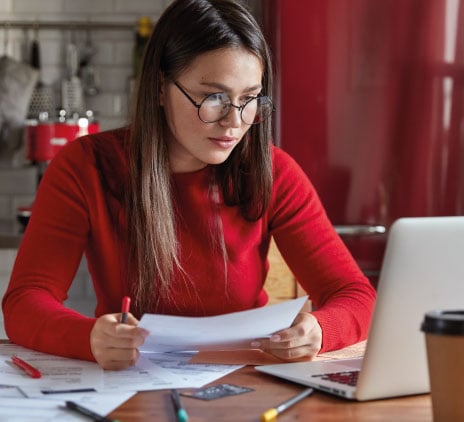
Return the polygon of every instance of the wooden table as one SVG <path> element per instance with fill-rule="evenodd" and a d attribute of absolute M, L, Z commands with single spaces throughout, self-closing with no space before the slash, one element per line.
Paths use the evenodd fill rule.
<path fill-rule="evenodd" d="M 214 385 L 227 383 L 250 388 L 254 391 L 235 396 L 227 397 L 211 401 L 204 401 L 182 396 L 182 402 L 189 415 L 189 422 L 259 422 L 262 413 L 299 393 L 306 387 L 256 371 L 252 365 L 244 367 L 210 384 Z M 334 421 L 373 422 L 390 421 L 401 422 L 433 422 L 430 394 L 363 402 L 349 401 L 316 391 L 311 396 L 301 401 L 277 417 L 279 422 L 297 421 L 306 422 Z M 108 417 L 124 422 L 176 422 L 173 406 L 168 389 L 138 393 L 111 413 Z M 364 352 L 365 342 L 338 351 L 326 353 L 315 359 L 333 359 L 359 356 Z M 0 344 L 9 341 L 0 339 Z"/>
<path fill-rule="evenodd" d="M 189 415 L 189 422 L 238 422 L 242 421 L 259 422 L 261 414 L 267 409 L 275 406 L 297 394 L 305 387 L 258 372 L 251 366 L 247 366 L 210 384 L 228 383 L 255 389 L 254 391 L 235 396 L 222 398 L 211 401 L 204 401 L 182 396 L 182 402 Z M 316 392 L 310 396 L 279 415 L 278 422 L 293 421 L 309 422 L 328 421 L 354 421 L 358 422 L 387 421 L 411 421 L 424 422 L 433 421 L 430 394 L 365 402 L 360 403 L 334 397 L 321 392 Z M 140 392 L 110 414 L 111 418 L 124 422 L 155 421 L 176 421 L 169 390 Z"/>

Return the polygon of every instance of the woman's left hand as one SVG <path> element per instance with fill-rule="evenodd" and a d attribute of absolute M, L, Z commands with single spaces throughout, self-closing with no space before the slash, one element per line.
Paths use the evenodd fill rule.
<path fill-rule="evenodd" d="M 316 318 L 310 312 L 300 312 L 295 319 L 291 327 L 285 329 L 273 334 L 269 339 L 259 339 L 251 343 L 251 347 L 257 347 L 264 351 L 269 353 L 281 359 L 290 361 L 306 359 L 310 360 L 316 356 L 322 347 L 322 330 Z"/>

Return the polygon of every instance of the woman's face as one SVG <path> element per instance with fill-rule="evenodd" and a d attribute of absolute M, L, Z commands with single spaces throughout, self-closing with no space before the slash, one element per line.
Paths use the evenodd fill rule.
<path fill-rule="evenodd" d="M 231 106 L 227 115 L 215 123 L 204 123 L 198 116 L 198 110 L 179 88 L 171 81 L 165 80 L 163 86 L 161 101 L 164 108 L 170 133 L 169 146 L 170 167 L 173 172 L 190 172 L 198 170 L 209 164 L 220 164 L 228 158 L 232 151 L 242 139 L 250 126 L 242 121 L 239 110 Z M 209 94 L 218 93 L 224 93 L 228 95 L 233 105 L 241 105 L 250 97 L 257 96 L 261 91 L 261 85 L 263 70 L 262 64 L 259 58 L 244 48 L 226 48 L 205 53 L 197 57 L 187 69 L 181 73 L 175 82 L 198 104 Z"/>

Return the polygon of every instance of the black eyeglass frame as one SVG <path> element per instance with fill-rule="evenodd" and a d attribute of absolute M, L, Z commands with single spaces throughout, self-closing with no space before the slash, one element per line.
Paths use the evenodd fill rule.
<path fill-rule="evenodd" d="M 195 101 L 176 80 L 172 82 L 184 95 L 191 103 L 195 107 L 197 108 L 197 113 L 200 120 L 204 123 L 215 123 L 223 119 L 227 116 L 230 111 L 231 107 L 236 108 L 240 113 L 240 117 L 243 122 L 248 125 L 254 125 L 259 124 L 266 120 L 275 111 L 275 107 L 270 97 L 263 95 L 259 95 L 255 97 L 251 98 L 242 105 L 238 106 L 230 102 L 229 107 L 226 113 L 222 116 L 216 120 L 212 121 L 206 121 L 201 118 L 200 113 L 200 109 L 204 102 L 211 96 L 218 93 L 212 93 L 204 97 L 200 103 L 195 102 Z M 249 123 L 245 122 L 242 115 L 244 108 L 251 102 L 260 98 L 267 99 L 271 106 L 271 112 L 267 115 L 261 120 L 257 122 Z"/>

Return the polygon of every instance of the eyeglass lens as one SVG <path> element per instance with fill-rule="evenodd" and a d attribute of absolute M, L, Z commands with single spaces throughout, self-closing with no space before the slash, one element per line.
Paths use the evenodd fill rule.
<path fill-rule="evenodd" d="M 216 93 L 207 96 L 201 103 L 198 112 L 200 118 L 203 122 L 210 123 L 218 121 L 225 117 L 229 112 L 231 107 L 239 108 L 242 120 L 247 124 L 257 124 L 269 117 L 273 110 L 273 104 L 269 97 L 265 96 L 260 96 L 251 98 L 244 103 L 240 107 L 232 104 L 228 95 L 224 93 Z"/>

